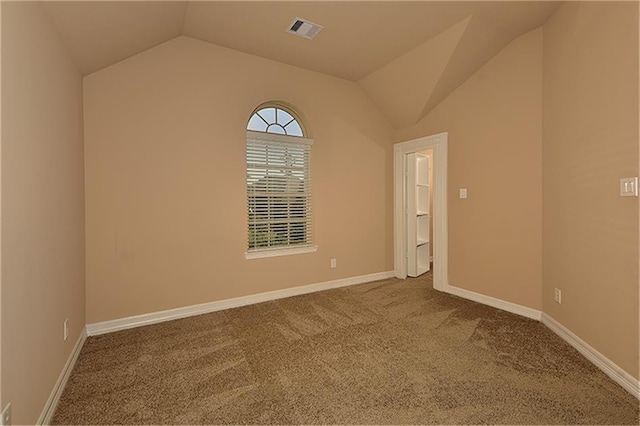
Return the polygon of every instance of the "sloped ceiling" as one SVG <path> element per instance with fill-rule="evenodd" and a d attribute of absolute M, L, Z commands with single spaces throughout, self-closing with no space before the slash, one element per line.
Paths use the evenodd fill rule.
<path fill-rule="evenodd" d="M 43 4 L 68 49 L 70 54 L 82 73 L 86 75 L 113 64 L 183 34 L 183 23 L 188 4 L 181 2 L 77 1 L 72 2 L 44 2 Z"/>
<path fill-rule="evenodd" d="M 472 17 L 468 17 L 400 57 L 383 66 L 360 81 L 365 90 L 376 104 L 383 110 L 395 126 L 402 127 L 415 123 L 419 120 L 426 104 L 441 78 L 469 24 Z"/>
<path fill-rule="evenodd" d="M 44 6 L 82 73 L 86 75 L 176 37 L 182 35 L 296 66 L 360 83 L 371 98 L 397 127 L 406 126 L 416 122 L 516 37 L 543 24 L 556 9 L 560 2 L 538 1 L 464 1 L 390 1 L 386 2 L 312 1 L 255 2 L 235 1 L 195 1 L 185 2 L 163 1 L 76 1 L 66 2 L 46 1 Z M 313 41 L 297 37 L 284 32 L 296 17 L 305 18 L 326 27 Z"/>

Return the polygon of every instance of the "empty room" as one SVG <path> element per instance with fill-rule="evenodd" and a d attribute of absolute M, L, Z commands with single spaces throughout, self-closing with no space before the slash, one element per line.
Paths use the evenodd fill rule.
<path fill-rule="evenodd" d="M 0 292 L 0 424 L 638 424 L 640 391 L 638 178 L 640 166 L 639 1 L 1 1 Z"/>

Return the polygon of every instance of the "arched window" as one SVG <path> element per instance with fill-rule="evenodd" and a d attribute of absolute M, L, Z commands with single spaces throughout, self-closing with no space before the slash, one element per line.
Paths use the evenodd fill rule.
<path fill-rule="evenodd" d="M 247 130 L 268 133 L 302 137 L 305 136 L 303 129 L 295 115 L 292 111 L 280 106 L 267 106 L 261 108 L 252 114 L 247 126 Z"/>
<path fill-rule="evenodd" d="M 246 153 L 248 230 L 247 258 L 264 257 L 315 251 L 312 241 L 311 224 L 311 176 L 310 159 L 312 140 L 306 137 L 304 126 L 296 113 L 287 107 L 276 105 L 267 105 L 261 107 L 252 114 L 247 125 Z"/>

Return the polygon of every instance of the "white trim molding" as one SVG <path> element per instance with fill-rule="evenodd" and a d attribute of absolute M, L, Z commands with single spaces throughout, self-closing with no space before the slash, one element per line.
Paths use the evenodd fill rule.
<path fill-rule="evenodd" d="M 486 305 L 522 316 L 540 321 L 542 317 L 542 312 L 528 307 L 489 296 L 458 287 L 447 285 L 444 292 Z"/>
<path fill-rule="evenodd" d="M 636 398 L 640 399 L 640 380 L 635 378 L 587 343 L 552 317 L 543 312 L 541 321 L 545 325 L 560 337 L 576 349 L 586 358 L 613 380 L 629 392 Z"/>
<path fill-rule="evenodd" d="M 394 144 L 394 259 L 395 277 L 403 279 L 407 277 L 407 262 L 406 258 L 407 250 L 406 219 L 405 213 L 406 209 L 406 155 L 416 152 L 433 149 L 433 272 L 434 289 L 442 291 L 448 286 L 448 224 L 447 201 L 447 171 L 448 133 L 444 132 L 434 135 L 420 138 L 400 143 Z"/>
<path fill-rule="evenodd" d="M 444 292 L 506 311 L 539 321 L 582 354 L 589 361 L 601 370 L 615 382 L 621 386 L 635 397 L 640 400 L 640 381 L 624 370 L 557 321 L 546 313 L 530 308 L 510 302 L 488 296 L 458 287 L 447 285 Z"/>
<path fill-rule="evenodd" d="M 392 278 L 395 274 L 394 270 L 346 278 L 330 281 L 251 295 L 177 308 L 91 324 L 87 324 L 87 332 L 88 336 L 94 336 L 122 330 L 208 313 L 233 308 L 305 294 Z"/>
<path fill-rule="evenodd" d="M 317 244 L 312 246 L 298 247 L 291 247 L 280 249 L 275 249 L 261 250 L 251 251 L 245 252 L 245 258 L 248 259 L 264 258 L 281 256 L 301 254 L 317 252 L 318 248 Z"/>
<path fill-rule="evenodd" d="M 67 382 L 74 367 L 82 348 L 87 338 L 87 333 L 86 328 L 83 328 L 68 358 L 48 399 L 36 424 L 39 425 L 48 425 L 51 421 Z"/>

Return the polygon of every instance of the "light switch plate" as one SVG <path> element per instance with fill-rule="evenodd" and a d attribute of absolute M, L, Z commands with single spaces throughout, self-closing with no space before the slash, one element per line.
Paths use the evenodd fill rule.
<path fill-rule="evenodd" d="M 460 188 L 459 191 L 459 198 L 462 199 L 466 199 L 468 195 L 467 190 L 467 188 Z"/>
<path fill-rule="evenodd" d="M 620 178 L 620 196 L 633 196 L 638 197 L 638 177 L 632 177 L 628 178 Z"/>

